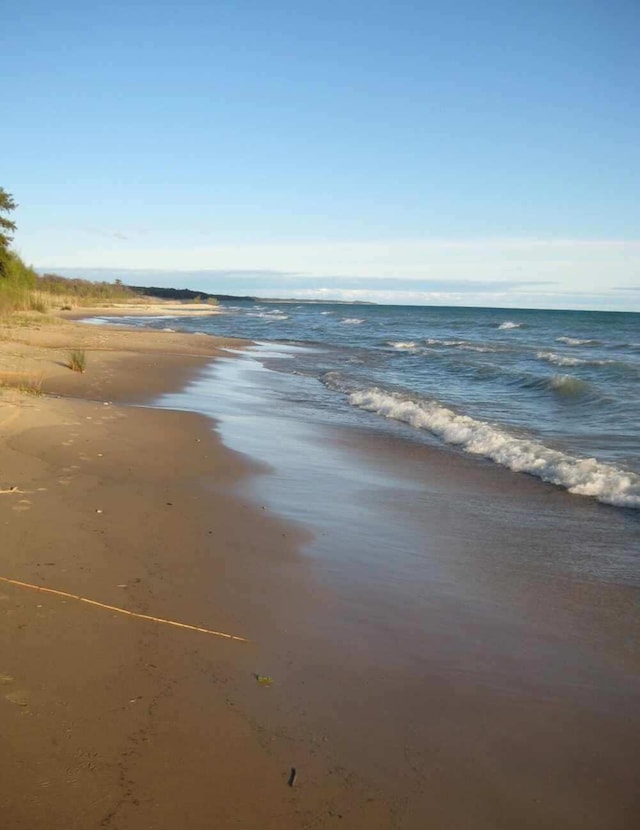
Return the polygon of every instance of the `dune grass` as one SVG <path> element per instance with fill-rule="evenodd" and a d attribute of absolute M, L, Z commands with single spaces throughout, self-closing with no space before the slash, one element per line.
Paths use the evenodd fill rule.
<path fill-rule="evenodd" d="M 106 302 L 140 300 L 139 295 L 118 281 L 114 283 L 95 282 L 79 279 L 69 279 L 53 274 L 38 275 L 32 267 L 25 264 L 18 254 L 13 251 L 3 251 L 0 260 L 0 319 L 17 313 L 34 312 L 45 314 L 49 312 L 95 304 L 99 305 Z"/>
<path fill-rule="evenodd" d="M 35 372 L 21 371 L 0 371 L 0 390 L 5 389 L 13 389 L 24 393 L 36 395 L 42 394 L 43 375 Z"/>
<path fill-rule="evenodd" d="M 75 349 L 68 352 L 67 366 L 73 371 L 81 373 L 84 373 L 86 369 L 86 352 L 82 349 Z"/>

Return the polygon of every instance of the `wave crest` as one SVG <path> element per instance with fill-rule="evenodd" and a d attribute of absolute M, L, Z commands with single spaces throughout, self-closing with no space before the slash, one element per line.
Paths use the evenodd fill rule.
<path fill-rule="evenodd" d="M 457 413 L 433 401 L 416 401 L 375 388 L 350 392 L 348 400 L 351 405 L 430 432 L 449 444 L 459 446 L 467 452 L 485 457 L 513 471 L 526 473 L 567 489 L 570 493 L 594 497 L 604 503 L 625 507 L 640 508 L 640 476 L 597 461 L 593 458 L 582 459 L 547 447 L 535 441 L 514 436 L 502 428 Z"/>
<path fill-rule="evenodd" d="M 593 339 L 583 339 L 575 338 L 567 336 L 560 336 L 556 338 L 556 342 L 561 342 L 570 345 L 574 346 L 583 345 L 598 345 L 600 341 Z"/>
<path fill-rule="evenodd" d="M 582 380 L 569 375 L 563 374 L 561 375 L 553 375 L 547 382 L 548 388 L 559 393 L 571 396 L 583 394 L 589 390 L 589 384 Z"/>
<path fill-rule="evenodd" d="M 264 319 L 270 322 L 289 319 L 289 315 L 284 314 L 276 310 L 272 311 L 268 311 L 255 313 L 250 312 L 245 316 Z"/>
<path fill-rule="evenodd" d="M 616 361 L 608 359 L 588 359 L 561 355 L 551 352 L 540 351 L 536 353 L 536 357 L 547 362 L 555 365 L 567 367 L 588 366 L 601 366 L 614 365 Z"/>
<path fill-rule="evenodd" d="M 417 348 L 417 344 L 413 341 L 387 341 L 386 345 L 393 347 L 395 349 L 403 351 L 412 351 Z"/>

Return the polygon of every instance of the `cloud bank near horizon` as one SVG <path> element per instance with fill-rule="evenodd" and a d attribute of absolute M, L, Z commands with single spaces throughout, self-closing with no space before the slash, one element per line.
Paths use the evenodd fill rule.
<path fill-rule="evenodd" d="M 391 303 L 556 308 L 587 308 L 619 310 L 640 310 L 638 283 L 640 272 L 640 241 L 507 239 L 469 240 L 409 240 L 262 244 L 203 246 L 190 244 L 173 248 L 138 248 L 131 239 L 119 239 L 115 247 L 75 247 L 42 260 L 41 270 L 50 270 L 67 275 L 109 280 L 119 278 L 128 283 L 194 288 L 212 293 L 251 295 L 275 298 L 345 300 Z"/>
<path fill-rule="evenodd" d="M 548 280 L 472 280 L 416 279 L 380 277 L 367 278 L 349 277 L 319 277 L 273 271 L 211 270 L 189 271 L 142 269 L 62 268 L 58 272 L 71 278 L 77 277 L 98 281 L 113 281 L 118 278 L 130 285 L 152 285 L 162 287 L 190 288 L 212 293 L 262 297 L 268 299 L 289 299 L 385 303 L 383 304 L 491 306 L 510 308 L 558 308 L 631 310 L 634 303 L 640 308 L 637 295 L 640 286 L 615 287 L 609 292 L 583 292 L 579 295 L 563 291 L 556 281 Z"/>

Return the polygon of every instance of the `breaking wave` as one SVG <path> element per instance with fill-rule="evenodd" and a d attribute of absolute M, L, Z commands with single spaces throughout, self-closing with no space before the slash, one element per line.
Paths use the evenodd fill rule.
<path fill-rule="evenodd" d="M 395 349 L 405 351 L 412 351 L 417 348 L 417 344 L 413 341 L 387 341 L 386 345 L 393 347 Z"/>
<path fill-rule="evenodd" d="M 447 443 L 458 446 L 469 453 L 485 457 L 513 471 L 526 473 L 566 489 L 574 494 L 594 497 L 601 502 L 621 507 L 640 508 L 640 476 L 590 458 L 575 457 L 560 451 L 551 449 L 536 441 L 515 436 L 503 428 L 459 414 L 433 401 L 417 401 L 376 388 L 349 392 L 348 399 L 351 405 L 410 425 L 415 428 L 428 431 Z"/>
<path fill-rule="evenodd" d="M 341 323 L 345 324 L 349 324 L 356 325 L 361 324 L 365 321 L 364 320 L 360 318 L 346 318 L 342 320 L 341 319 Z"/>
<path fill-rule="evenodd" d="M 429 338 L 424 342 L 428 345 L 434 345 L 449 346 L 453 347 L 466 345 L 466 341 L 462 340 L 445 340 L 434 338 Z"/>
<path fill-rule="evenodd" d="M 461 340 L 445 340 L 434 338 L 430 338 L 420 342 L 430 347 L 437 346 L 451 347 L 464 351 L 469 351 L 481 353 L 494 353 L 502 350 L 493 347 L 476 345 L 476 344 Z M 434 349 L 428 348 L 424 348 L 420 349 L 420 344 L 414 341 L 385 341 L 385 345 L 390 346 L 397 350 L 415 352 L 419 350 L 424 354 L 432 353 Z"/>
<path fill-rule="evenodd" d="M 277 321 L 289 319 L 289 315 L 284 314 L 277 311 L 267 311 L 263 312 L 253 313 L 249 313 L 245 316 L 264 319 L 268 321 Z"/>
<path fill-rule="evenodd" d="M 551 352 L 540 351 L 535 354 L 537 358 L 556 365 L 568 367 L 585 366 L 600 366 L 613 364 L 616 361 L 603 359 L 587 359 L 569 356 L 561 355 Z"/>
<path fill-rule="evenodd" d="M 531 373 L 522 374 L 512 371 L 498 371 L 494 376 L 504 382 L 507 387 L 520 389 L 533 390 L 534 392 L 547 394 L 552 393 L 568 400 L 581 398 L 583 402 L 587 400 L 594 401 L 601 398 L 600 393 L 587 381 L 569 374 L 542 375 Z"/>
<path fill-rule="evenodd" d="M 429 338 L 423 342 L 430 346 L 442 346 L 456 348 L 465 351 L 470 351 L 484 353 L 493 353 L 505 350 L 503 349 L 490 346 L 480 346 L 475 343 L 464 340 L 445 339 Z"/>
<path fill-rule="evenodd" d="M 464 350 L 477 352 L 484 353 L 494 353 L 502 350 L 490 347 L 473 345 L 473 344 L 466 343 L 459 346 L 460 349 Z"/>
<path fill-rule="evenodd" d="M 591 389 L 588 383 L 578 378 L 573 377 L 570 375 L 563 374 L 561 375 L 554 375 L 544 383 L 550 390 L 558 392 L 565 395 L 571 396 L 582 395 L 588 392 Z"/>
<path fill-rule="evenodd" d="M 599 345 L 600 341 L 593 339 L 583 339 L 575 338 L 567 336 L 560 336 L 556 338 L 556 342 L 561 342 L 570 345 L 574 346 L 585 345 Z"/>
<path fill-rule="evenodd" d="M 522 323 L 519 323 L 510 321 L 506 321 L 499 324 L 498 327 L 499 330 L 507 330 L 514 329 L 522 327 Z"/>

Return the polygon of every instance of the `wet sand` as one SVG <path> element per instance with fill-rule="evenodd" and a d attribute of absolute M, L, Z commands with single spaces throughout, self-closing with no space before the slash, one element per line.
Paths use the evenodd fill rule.
<path fill-rule="evenodd" d="M 286 380 L 260 370 L 242 356 L 209 364 L 219 345 L 210 337 L 65 327 L 13 341 L 11 348 L 44 369 L 43 389 L 66 397 L 0 396 L 0 488 L 19 488 L 0 496 L 3 575 L 144 613 L 248 637 L 246 644 L 174 628 L 0 583 L 3 814 L 7 828 L 94 828 L 354 828 L 480 830 L 558 828 L 632 830 L 640 814 L 636 749 L 640 735 L 640 673 L 637 565 L 632 562 L 638 523 L 629 513 L 571 497 L 537 481 L 377 434 L 310 423 L 287 399 Z M 61 365 L 73 331 L 88 350 L 88 373 L 76 376 Z M 162 398 L 158 409 L 129 406 L 189 383 L 188 393 Z M 224 447 L 205 416 L 179 407 L 215 414 Z M 274 685 L 260 685 L 254 674 L 272 676 Z M 0 369 L 9 365 L 3 345 Z"/>
<path fill-rule="evenodd" d="M 267 371 L 247 355 L 235 361 L 221 359 L 183 394 L 165 401 L 215 414 L 225 443 L 268 464 L 271 472 L 245 482 L 254 499 L 262 499 L 277 513 L 312 528 L 315 537 L 304 552 L 325 595 L 321 608 L 311 606 L 288 635 L 286 655 L 265 638 L 264 648 L 290 692 L 288 708 L 269 712 L 279 728 L 322 737 L 320 752 L 362 776 L 391 807 L 391 827 L 506 828 L 634 828 L 640 815 L 639 783 L 634 756 L 640 733 L 639 573 L 637 556 L 640 528 L 638 512 L 608 507 L 476 459 L 411 442 L 408 427 L 395 438 L 376 430 L 374 416 L 361 429 L 327 425 L 296 404 L 308 379 Z"/>

